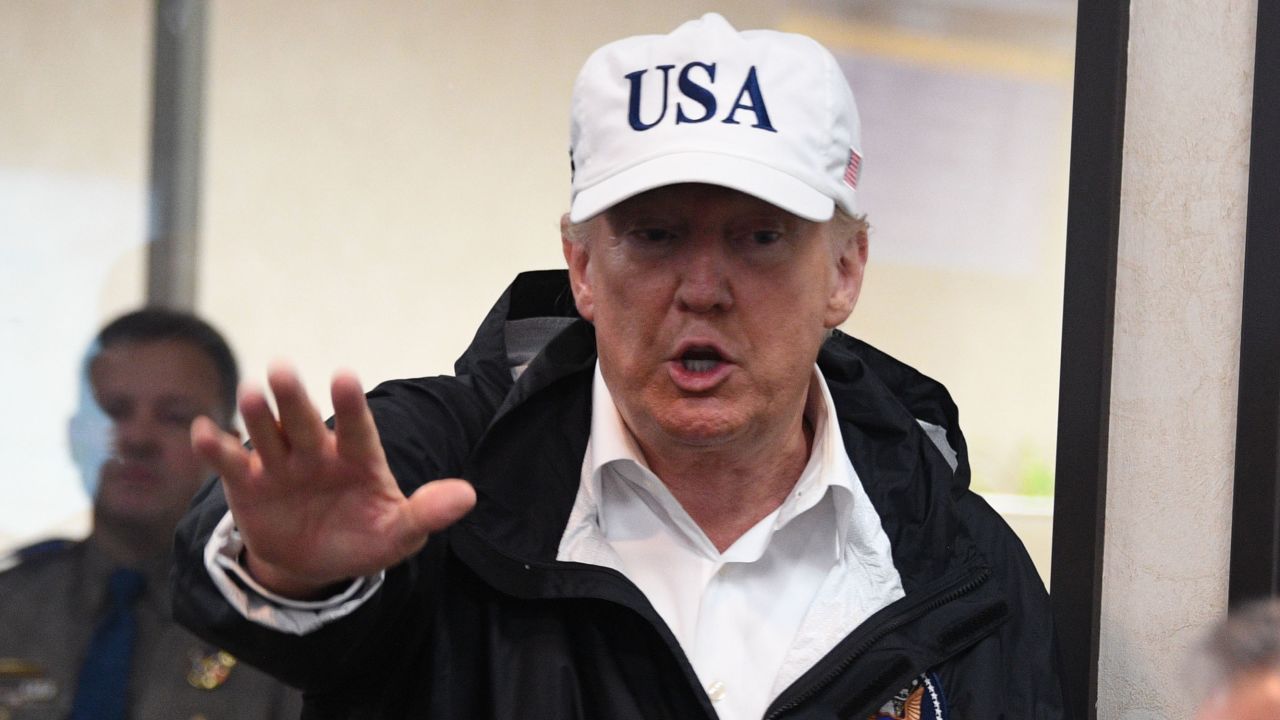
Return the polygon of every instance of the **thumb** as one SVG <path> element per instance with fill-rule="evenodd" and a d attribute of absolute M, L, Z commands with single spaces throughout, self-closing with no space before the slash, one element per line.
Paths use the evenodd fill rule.
<path fill-rule="evenodd" d="M 445 529 L 460 519 L 472 509 L 476 502 L 475 490 L 467 481 L 459 479 L 443 479 L 430 482 L 420 487 L 409 497 L 405 513 L 410 527 L 409 531 L 416 539 L 418 546 L 425 541 L 427 535 Z"/>

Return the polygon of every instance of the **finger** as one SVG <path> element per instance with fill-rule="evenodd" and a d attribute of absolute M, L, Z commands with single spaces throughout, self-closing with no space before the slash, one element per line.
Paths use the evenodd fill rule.
<path fill-rule="evenodd" d="M 225 432 L 206 416 L 199 416 L 193 422 L 191 428 L 191 436 L 193 451 L 229 484 L 237 485 L 245 482 L 249 474 L 249 453 L 239 442 L 235 436 Z"/>
<path fill-rule="evenodd" d="M 358 379 L 351 371 L 339 371 L 334 377 L 331 387 L 331 395 L 335 411 L 334 424 L 339 455 L 350 461 L 363 464 L 376 463 L 385 463 L 385 456 L 382 449 L 378 432 L 362 388 Z"/>
<path fill-rule="evenodd" d="M 260 386 L 249 382 L 241 383 L 239 398 L 240 411 L 254 449 L 258 452 L 269 473 L 275 474 L 283 471 L 287 450 L 280 428 Z"/>
<path fill-rule="evenodd" d="M 424 544 L 429 534 L 440 531 L 458 521 L 472 509 L 476 502 L 475 490 L 467 481 L 459 479 L 443 479 L 430 482 L 420 487 L 410 496 L 406 505 L 404 530 L 402 538 L 402 546 L 409 548 L 408 552 L 414 552 Z"/>
<path fill-rule="evenodd" d="M 281 425 L 289 450 L 312 456 L 318 452 L 328 432 L 317 410 L 310 400 L 294 368 L 282 363 L 275 363 L 268 372 L 268 382 L 275 397 Z"/>

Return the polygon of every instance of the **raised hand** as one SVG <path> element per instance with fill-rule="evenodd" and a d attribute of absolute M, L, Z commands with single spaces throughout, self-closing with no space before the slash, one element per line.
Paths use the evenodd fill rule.
<path fill-rule="evenodd" d="M 379 572 L 421 549 L 429 535 L 461 519 L 475 504 L 474 489 L 461 479 L 431 481 L 406 498 L 392 476 L 359 381 L 351 373 L 336 373 L 331 386 L 335 423 L 333 431 L 325 425 L 292 368 L 277 365 L 268 372 L 268 382 L 280 413 L 277 422 L 261 389 L 246 384 L 240 391 L 239 406 L 254 449 L 249 450 L 207 418 L 199 418 L 192 424 L 192 442 L 197 453 L 221 475 L 227 500 L 246 547 L 246 560 L 251 575 L 271 591 L 292 598 L 307 598 L 338 581 Z"/>

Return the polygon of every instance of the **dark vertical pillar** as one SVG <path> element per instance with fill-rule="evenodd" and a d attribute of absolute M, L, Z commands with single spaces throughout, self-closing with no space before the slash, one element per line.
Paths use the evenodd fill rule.
<path fill-rule="evenodd" d="M 1111 365 L 1125 106 L 1129 9 L 1128 0 L 1080 0 L 1078 6 L 1059 402 L 1051 593 L 1070 718 L 1096 718 L 1098 648 L 1107 470 Z"/>
<path fill-rule="evenodd" d="M 155 10 L 150 187 L 148 206 L 148 239 L 147 304 L 186 309 L 194 307 L 199 217 L 204 43 L 205 35 L 205 4 L 203 0 L 157 0 Z"/>
<path fill-rule="evenodd" d="M 1242 316 L 1236 451 L 1229 589 L 1231 607 L 1251 598 L 1275 596 L 1280 588 L 1280 404 L 1280 192 L 1280 37 L 1280 3 L 1261 0 L 1258 7 Z"/>

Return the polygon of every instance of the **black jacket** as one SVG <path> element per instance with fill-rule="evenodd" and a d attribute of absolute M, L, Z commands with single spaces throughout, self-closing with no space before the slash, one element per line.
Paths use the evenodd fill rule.
<path fill-rule="evenodd" d="M 368 394 L 393 472 L 406 493 L 434 477 L 466 477 L 476 486 L 478 505 L 463 521 L 432 538 L 420 553 L 388 571 L 384 586 L 353 614 L 305 636 L 285 635 L 247 621 L 225 602 L 203 568 L 203 547 L 227 507 L 217 482 L 206 487 L 178 531 L 175 614 L 197 633 L 306 691 L 306 718 L 582 718 L 596 720 L 715 718 L 715 713 L 675 638 L 640 591 L 615 570 L 554 559 L 577 491 L 590 424 L 594 334 L 589 323 L 570 319 L 513 383 L 507 339 L 515 321 L 576 315 L 563 271 L 522 274 L 493 309 L 451 377 L 393 381 Z M 882 521 L 906 595 L 869 618 L 773 702 L 766 718 L 869 718 L 914 682 L 938 691 L 925 702 L 925 718 L 1008 719 L 1063 717 L 1048 598 L 1024 548 L 1000 517 L 968 489 L 969 469 L 954 406 L 943 386 L 852 337 L 837 333 L 824 346 L 817 361 L 831 390 L 849 457 Z M 955 470 L 916 420 L 945 428 L 947 443 L 957 454 Z"/>

